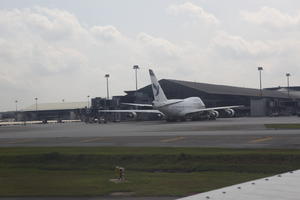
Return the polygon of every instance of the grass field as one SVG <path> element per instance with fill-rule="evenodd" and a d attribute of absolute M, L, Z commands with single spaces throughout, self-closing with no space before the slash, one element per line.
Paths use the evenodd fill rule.
<path fill-rule="evenodd" d="M 292 123 L 294 124 L 265 124 L 266 129 L 267 128 L 276 129 L 300 129 L 300 124 L 296 123 Z"/>
<path fill-rule="evenodd" d="M 267 176 L 300 168 L 300 150 L 261 150 L 239 149 L 193 148 L 152 148 L 130 147 L 68 147 L 33 148 L 0 148 L 0 196 L 107 196 L 117 192 L 128 192 L 136 196 L 184 196 L 242 182 Z M 109 179 L 116 177 L 114 170 L 115 165 L 125 167 L 127 183 L 110 183 Z"/>

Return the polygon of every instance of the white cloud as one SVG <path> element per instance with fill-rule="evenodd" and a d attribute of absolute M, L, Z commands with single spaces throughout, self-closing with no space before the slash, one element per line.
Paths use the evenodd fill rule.
<path fill-rule="evenodd" d="M 298 74 L 300 71 L 296 64 L 300 62 L 300 59 L 298 53 L 300 50 L 300 40 L 294 39 L 268 40 L 250 40 L 243 37 L 229 34 L 225 32 L 220 32 L 215 38 L 208 50 L 210 55 L 207 62 L 210 66 L 215 66 L 214 71 L 221 71 L 224 77 L 218 75 L 218 81 L 231 85 L 235 85 L 234 82 L 238 82 L 240 85 L 248 87 L 254 87 L 257 76 L 256 70 L 258 66 L 264 66 L 264 87 L 274 87 L 280 85 L 284 85 L 284 74 L 288 71 L 292 71 L 293 74 Z M 293 85 L 297 84 L 297 80 L 294 79 Z M 228 78 L 234 76 L 234 79 Z"/>
<path fill-rule="evenodd" d="M 151 33 L 144 31 L 138 32 L 129 37 L 124 32 L 124 28 L 120 29 L 113 25 L 98 25 L 88 26 L 79 21 L 76 16 L 67 11 L 40 7 L 23 9 L 0 10 L 0 97 L 1 101 L 0 110 L 6 110 L 14 107 L 14 100 L 19 99 L 20 107 L 27 106 L 34 102 L 33 98 L 38 97 L 40 102 L 50 102 L 63 100 L 70 101 L 86 100 L 86 95 L 97 96 L 105 96 L 106 88 L 104 74 L 110 73 L 110 95 L 120 95 L 125 90 L 130 90 L 135 88 L 133 65 L 138 64 L 141 68 L 139 72 L 139 87 L 150 83 L 146 68 L 151 67 L 156 71 L 159 78 L 170 78 L 219 84 L 240 85 L 251 87 L 256 84 L 256 67 L 262 64 L 265 68 L 264 73 L 268 72 L 268 67 L 272 69 L 272 79 L 269 83 L 274 83 L 276 73 L 281 75 L 287 68 L 293 75 L 300 71 L 297 67 L 300 62 L 298 54 L 300 50 L 300 39 L 298 35 L 292 35 L 279 40 L 271 37 L 267 40 L 261 39 L 259 34 L 254 38 L 248 37 L 242 34 L 233 34 L 227 30 L 220 30 L 220 26 L 201 26 L 201 30 L 191 26 L 184 27 L 181 33 L 189 32 L 188 36 L 168 37 L 168 34 L 178 34 L 171 31 L 161 36 L 160 32 L 154 29 Z M 169 6 L 168 11 L 173 14 L 188 14 L 199 23 L 216 24 L 220 22 L 211 14 L 206 12 L 200 7 L 190 3 Z M 239 29 L 247 30 L 247 23 L 243 23 Z M 202 32 L 206 33 L 203 40 Z M 209 27 L 215 29 L 210 32 Z M 232 74 L 237 74 L 233 79 Z"/>
<path fill-rule="evenodd" d="M 214 39 L 212 43 L 212 48 L 214 48 L 222 54 L 237 59 L 246 59 L 263 58 L 273 56 L 277 56 L 282 52 L 282 48 L 280 44 L 280 42 L 268 41 L 263 41 L 259 40 L 249 41 L 245 39 L 240 36 L 237 36 L 231 35 L 225 32 L 219 32 L 219 33 Z"/>
<path fill-rule="evenodd" d="M 84 30 L 79 23 L 75 16 L 65 11 L 60 10 L 56 9 L 51 9 L 40 7 L 35 7 L 33 8 L 22 9 L 6 10 L 1 10 L 0 15 L 0 23 L 2 35 L 8 34 L 12 34 L 16 36 L 20 36 L 18 32 L 23 32 L 23 34 L 29 34 L 25 36 L 32 38 L 29 32 L 34 32 L 37 36 L 47 40 L 57 41 L 58 40 L 64 40 L 70 38 L 76 37 L 75 33 L 78 34 Z M 17 32 L 13 32 L 14 30 L 18 30 Z"/>
<path fill-rule="evenodd" d="M 202 23 L 209 24 L 219 24 L 219 20 L 212 14 L 206 11 L 201 7 L 194 4 L 190 2 L 185 2 L 187 3 L 173 5 L 169 6 L 167 10 L 168 13 L 174 15 L 179 15 L 181 14 L 191 16 L 189 17 L 194 18 Z"/>
<path fill-rule="evenodd" d="M 180 49 L 174 44 L 167 40 L 160 38 L 154 37 L 148 34 L 144 33 L 140 33 L 137 37 L 137 40 L 142 47 L 148 52 L 155 57 L 156 56 L 157 56 L 163 59 L 164 58 L 173 58 L 173 59 L 179 56 Z"/>
<path fill-rule="evenodd" d="M 280 40 L 248 40 L 240 36 L 233 35 L 221 31 L 214 39 L 210 47 L 217 51 L 221 54 L 237 59 L 268 59 L 270 58 L 275 59 L 279 57 L 286 57 L 292 55 L 296 55 L 298 50 L 300 50 L 300 40 L 294 39 L 289 39 L 291 38 L 286 39 L 284 38 Z"/>
<path fill-rule="evenodd" d="M 122 34 L 117 30 L 118 29 L 113 26 L 110 25 L 106 26 L 95 26 L 91 28 L 91 32 L 95 37 L 100 39 L 109 41 L 121 39 L 123 38 Z"/>
<path fill-rule="evenodd" d="M 175 63 L 174 58 L 178 57 L 180 51 L 175 44 L 162 38 L 155 37 L 145 33 L 137 34 L 135 38 L 130 38 L 121 33 L 116 27 L 111 25 L 86 27 L 82 25 L 74 15 L 63 10 L 51 9 L 39 7 L 34 8 L 8 10 L 0 10 L 0 34 L 0 84 L 6 87 L 8 91 L 4 91 L 0 96 L 2 102 L 1 106 L 8 105 L 13 99 L 17 98 L 26 105 L 30 104 L 34 96 L 38 96 L 41 102 L 52 101 L 57 98 L 73 98 L 78 100 L 78 96 L 85 96 L 88 94 L 92 96 L 103 96 L 105 93 L 105 85 L 102 80 L 105 73 L 111 73 L 111 94 L 118 95 L 135 85 L 128 80 L 130 78 L 131 66 L 135 64 L 143 64 L 148 67 L 148 64 L 167 64 L 169 61 Z M 147 79 L 143 79 L 143 82 L 147 83 Z M 6 109 L 0 106 L 0 110 Z M 10 96 L 15 93 L 15 97 Z"/>
<path fill-rule="evenodd" d="M 245 20 L 255 24 L 262 25 L 271 28 L 281 29 L 286 28 L 300 28 L 300 12 L 296 15 L 291 15 L 284 13 L 277 9 L 264 6 L 266 7 L 262 7 L 259 11 L 255 12 L 243 11 L 241 13 L 242 16 Z"/>

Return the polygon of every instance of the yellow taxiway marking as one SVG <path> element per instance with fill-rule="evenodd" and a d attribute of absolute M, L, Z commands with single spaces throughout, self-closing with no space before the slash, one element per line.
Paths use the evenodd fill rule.
<path fill-rule="evenodd" d="M 180 140 L 183 140 L 185 138 L 183 137 L 177 137 L 168 139 L 160 140 L 160 142 L 172 142 Z"/>
<path fill-rule="evenodd" d="M 9 142 L 5 142 L 8 144 L 12 144 L 25 143 L 34 141 L 34 139 L 22 139 L 18 140 Z"/>
<path fill-rule="evenodd" d="M 268 137 L 260 138 L 253 140 L 250 141 L 250 143 L 256 143 L 268 141 L 273 139 L 273 137 L 271 136 Z"/>
<path fill-rule="evenodd" d="M 80 141 L 82 143 L 86 143 L 98 141 L 104 140 L 104 138 L 91 138 L 93 139 L 88 139 Z"/>

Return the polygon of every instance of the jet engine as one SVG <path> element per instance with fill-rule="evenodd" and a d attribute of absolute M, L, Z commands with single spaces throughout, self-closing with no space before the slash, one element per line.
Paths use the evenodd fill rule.
<path fill-rule="evenodd" d="M 232 109 L 227 109 L 225 110 L 226 114 L 230 117 L 233 117 L 235 115 L 235 111 Z"/>
<path fill-rule="evenodd" d="M 129 119 L 130 118 L 135 119 L 137 117 L 137 113 L 135 112 L 131 112 L 126 115 Z"/>
<path fill-rule="evenodd" d="M 164 116 L 162 114 L 158 113 L 157 115 L 158 119 L 162 119 Z"/>
<path fill-rule="evenodd" d="M 210 115 L 214 118 L 218 118 L 219 116 L 219 112 L 215 110 L 214 110 L 210 112 Z"/>

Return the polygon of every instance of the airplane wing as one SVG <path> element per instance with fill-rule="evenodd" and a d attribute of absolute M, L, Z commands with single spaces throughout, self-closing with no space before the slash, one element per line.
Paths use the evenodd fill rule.
<path fill-rule="evenodd" d="M 150 104 L 144 104 L 130 103 L 123 103 L 121 104 L 134 106 L 143 107 L 154 107 Z"/>
<path fill-rule="evenodd" d="M 230 106 L 216 107 L 205 108 L 190 110 L 186 111 L 184 114 L 190 114 L 200 112 L 210 111 L 219 110 L 223 110 L 235 108 L 240 108 L 245 106 L 242 105 L 238 105 L 234 106 Z"/>
<path fill-rule="evenodd" d="M 214 200 L 281 200 L 285 199 L 292 200 L 298 200 L 300 196 L 300 170 L 295 170 L 297 171 L 293 171 L 269 177 L 255 180 L 223 188 L 206 192 L 183 198 L 177 200 L 205 200 L 209 199 Z"/>
<path fill-rule="evenodd" d="M 155 113 L 164 115 L 164 114 L 157 110 L 100 110 L 97 112 L 102 113 Z"/>
<path fill-rule="evenodd" d="M 163 103 L 158 106 L 158 107 L 162 107 L 167 106 L 181 102 L 183 102 L 183 100 L 172 100 L 167 103 Z M 123 103 L 121 104 L 128 105 L 143 107 L 153 107 L 153 105 L 151 104 L 144 104 L 128 103 Z"/>

